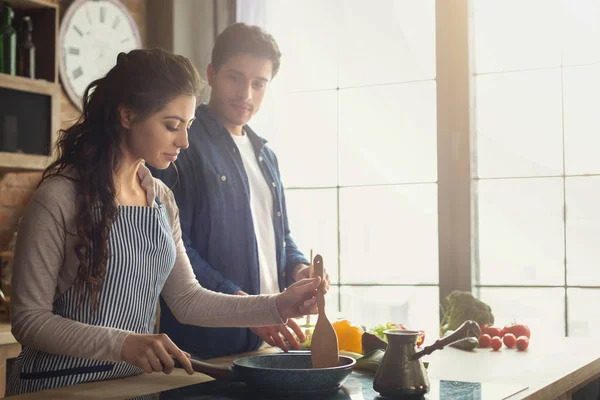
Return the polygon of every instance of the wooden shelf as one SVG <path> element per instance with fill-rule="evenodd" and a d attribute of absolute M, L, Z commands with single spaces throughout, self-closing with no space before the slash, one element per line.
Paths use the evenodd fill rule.
<path fill-rule="evenodd" d="M 36 171 L 43 171 L 49 164 L 51 159 L 50 156 L 27 154 L 20 153 L 0 152 L 0 172 L 5 171 L 15 172 Z"/>
<path fill-rule="evenodd" d="M 51 96 L 56 93 L 60 94 L 60 87 L 57 83 L 53 83 L 42 79 L 33 79 L 1 73 L 0 74 L 0 87 L 20 91 L 28 92 L 38 94 Z"/>
<path fill-rule="evenodd" d="M 58 5 L 54 3 L 47 0 L 5 0 L 13 7 L 16 9 L 22 9 L 45 8 L 51 8 L 58 9 Z"/>
<path fill-rule="evenodd" d="M 14 116 L 21 122 L 15 123 L 16 134 L 21 143 L 31 143 L 24 138 L 33 133 L 44 136 L 49 142 L 52 151 L 60 126 L 60 103 L 61 89 L 58 77 L 58 51 L 59 5 L 49 0 L 4 0 L 15 10 L 14 26 L 18 29 L 22 16 L 30 16 L 33 23 L 33 41 L 36 47 L 36 79 L 14 76 L 0 73 L 0 88 L 4 96 L 9 96 L 3 99 L 10 102 L 13 95 L 18 103 L 9 104 L 4 114 L 0 111 L 0 119 Z M 0 146 L 0 173 L 14 171 L 39 171 L 46 168 L 53 156 L 44 154 L 33 154 L 47 151 L 32 145 L 20 147 L 28 153 L 16 152 L 2 152 Z M 50 99 L 46 109 L 39 113 L 33 113 L 30 117 L 19 111 L 20 104 L 44 104 L 45 100 L 39 100 L 28 94 L 46 96 Z M 42 125 L 44 132 L 38 132 L 37 125 L 30 122 L 45 121 L 49 116 L 49 122 Z M 0 125 L 0 136 L 2 136 L 2 125 Z M 28 122 L 26 118 L 34 118 Z"/>

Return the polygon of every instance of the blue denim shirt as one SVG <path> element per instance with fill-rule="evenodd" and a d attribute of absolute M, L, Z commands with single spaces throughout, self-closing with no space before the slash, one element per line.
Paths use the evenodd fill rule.
<path fill-rule="evenodd" d="M 231 294 L 241 290 L 249 294 L 260 294 L 259 264 L 256 240 L 250 206 L 249 183 L 239 151 L 227 129 L 212 114 L 204 103 L 197 108 L 195 121 L 189 131 L 189 148 L 182 151 L 174 167 L 161 171 L 151 168 L 152 174 L 172 188 L 179 210 L 183 238 L 195 275 L 202 286 L 211 290 Z M 165 333 L 181 348 L 199 358 L 207 358 L 255 350 L 261 343 L 261 339 L 246 328 L 205 328 L 179 324 L 161 297 L 160 331 Z M 274 206 L 273 222 L 274 226 L 279 286 L 281 291 L 291 283 L 291 272 L 296 265 L 309 262 L 298 249 L 290 235 L 284 191 L 281 181 L 276 155 L 261 138 L 246 125 L 244 129 L 253 144 L 261 170 L 272 191 Z"/>

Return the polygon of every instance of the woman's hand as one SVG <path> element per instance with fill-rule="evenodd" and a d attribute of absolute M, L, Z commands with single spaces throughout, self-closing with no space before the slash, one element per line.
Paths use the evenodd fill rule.
<path fill-rule="evenodd" d="M 315 277 L 308 279 L 303 279 L 290 286 L 283 292 L 278 295 L 276 302 L 277 308 L 282 319 L 293 318 L 298 318 L 308 314 L 317 314 L 316 296 L 317 290 L 321 284 L 321 277 Z"/>
<path fill-rule="evenodd" d="M 182 351 L 164 334 L 151 334 L 145 335 L 132 333 L 127 336 L 123 344 L 121 351 L 121 359 L 128 364 L 137 366 L 143 369 L 146 373 L 159 372 L 170 374 L 174 368 L 174 359 L 178 360 L 189 375 L 194 373 L 189 359 L 191 355 Z"/>
<path fill-rule="evenodd" d="M 295 267 L 293 273 L 293 277 L 294 283 L 303 279 L 310 278 L 314 275 L 314 269 L 309 265 L 304 264 L 300 264 Z M 325 282 L 322 287 L 323 289 L 323 294 L 327 293 L 330 287 L 330 281 L 329 276 L 326 269 L 323 270 L 323 275 Z"/>

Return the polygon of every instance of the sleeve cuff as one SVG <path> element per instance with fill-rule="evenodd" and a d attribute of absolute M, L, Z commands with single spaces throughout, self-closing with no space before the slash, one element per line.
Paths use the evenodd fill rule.
<path fill-rule="evenodd" d="M 280 315 L 276 305 L 277 297 L 279 295 L 270 295 L 268 301 L 268 307 L 271 313 L 271 316 L 273 320 L 273 325 L 283 325 L 287 324 L 288 320 L 287 318 L 283 319 Z"/>
<path fill-rule="evenodd" d="M 111 361 L 116 362 L 123 362 L 121 352 L 122 354 L 122 348 L 125 340 L 132 332 L 121 330 L 117 330 L 115 333 L 113 349 L 111 356 Z"/>

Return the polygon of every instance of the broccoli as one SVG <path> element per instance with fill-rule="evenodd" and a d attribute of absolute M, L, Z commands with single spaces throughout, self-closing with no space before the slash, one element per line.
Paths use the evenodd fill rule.
<path fill-rule="evenodd" d="M 461 324 L 467 320 L 471 320 L 476 322 L 482 327 L 486 325 L 493 325 L 494 319 L 491 309 L 488 305 L 476 298 L 469 292 L 455 290 L 446 297 L 446 310 L 442 307 L 443 318 L 440 324 L 440 336 L 442 336 L 449 330 L 456 330 Z"/>

